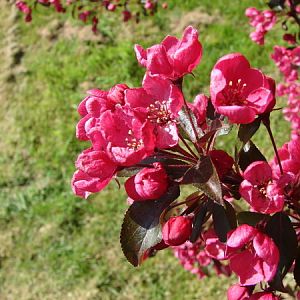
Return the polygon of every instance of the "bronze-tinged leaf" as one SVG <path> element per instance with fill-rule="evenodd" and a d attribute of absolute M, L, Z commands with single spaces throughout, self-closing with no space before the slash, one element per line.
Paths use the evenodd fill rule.
<path fill-rule="evenodd" d="M 180 127 L 185 134 L 185 135 L 191 142 L 195 143 L 204 134 L 201 128 L 198 126 L 196 117 L 192 111 L 192 110 L 188 108 L 188 111 L 184 106 L 179 112 L 179 117 Z"/>
<path fill-rule="evenodd" d="M 160 162 L 162 164 L 166 171 L 169 177 L 173 180 L 175 180 L 183 176 L 190 166 L 185 161 L 175 158 L 171 156 L 168 157 L 168 155 L 164 153 L 164 154 L 157 152 L 157 153 L 141 161 L 136 165 L 130 167 L 126 167 L 118 171 L 117 174 L 118 177 L 130 177 L 137 174 L 143 167 L 149 167 L 149 165 L 151 165 L 156 162 Z"/>
<path fill-rule="evenodd" d="M 219 239 L 223 243 L 227 241 L 227 233 L 231 230 L 235 228 L 236 228 L 236 221 L 237 220 L 233 221 L 233 215 L 231 210 L 227 204 L 226 203 L 225 207 L 220 205 L 216 203 L 214 203 L 212 209 L 212 213 L 213 219 L 214 229 Z M 226 210 L 226 206 L 230 212 Z"/>
<path fill-rule="evenodd" d="M 269 215 L 253 212 L 244 211 L 246 212 L 242 212 L 238 213 L 237 217 L 239 225 L 246 224 L 247 224 L 254 227 L 261 221 L 263 220 L 267 221 L 270 217 Z"/>
<path fill-rule="evenodd" d="M 256 118 L 252 123 L 246 124 L 242 124 L 239 126 L 238 137 L 239 139 L 243 144 L 244 145 L 250 140 L 257 131 L 259 128 L 261 123 L 261 119 L 260 118 Z"/>
<path fill-rule="evenodd" d="M 251 140 L 249 142 L 245 144 L 245 145 L 239 153 L 238 156 L 238 163 L 240 167 L 243 171 L 252 163 L 256 161 L 266 161 L 266 159 L 264 156 Z"/>
<path fill-rule="evenodd" d="M 200 160 L 195 167 L 191 168 L 186 172 L 181 181 L 182 184 L 192 184 L 195 186 L 205 194 L 211 199 L 218 203 L 222 205 L 224 204 L 222 194 L 221 184 L 216 170 L 214 166 L 210 157 L 206 156 Z"/>
<path fill-rule="evenodd" d="M 196 242 L 200 235 L 204 221 L 208 212 L 207 205 L 207 203 L 202 203 L 197 213 L 195 214 L 193 222 L 193 226 L 191 235 L 189 240 L 193 243 Z"/>
<path fill-rule="evenodd" d="M 162 213 L 173 201 L 177 199 L 180 194 L 179 186 L 174 184 L 169 189 L 166 194 L 157 200 L 135 201 L 129 208 L 125 214 L 121 230 L 120 239 L 122 250 L 126 258 L 133 266 L 137 266 L 141 264 L 147 253 L 150 249 L 161 241 L 161 230 L 160 217 Z"/>
<path fill-rule="evenodd" d="M 300 286 L 300 248 L 298 248 L 297 252 L 298 252 L 295 263 L 294 270 L 293 275 L 294 273 L 294 278 L 298 286 Z"/>
<path fill-rule="evenodd" d="M 278 273 L 279 271 L 282 279 L 290 269 L 297 255 L 297 249 L 298 245 L 296 233 L 289 218 L 286 214 L 282 212 L 278 212 L 270 218 L 267 224 L 265 229 L 266 233 L 271 237 L 277 246 L 279 250 L 280 256 L 280 261 L 278 267 Z"/>

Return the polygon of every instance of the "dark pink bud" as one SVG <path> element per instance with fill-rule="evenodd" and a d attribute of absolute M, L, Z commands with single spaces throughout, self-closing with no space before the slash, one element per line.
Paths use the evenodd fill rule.
<path fill-rule="evenodd" d="M 178 246 L 184 243 L 190 237 L 192 230 L 192 220 L 187 217 L 183 216 L 180 216 L 176 217 L 172 217 L 163 225 L 162 232 L 163 239 L 166 244 L 172 246 Z"/>
<path fill-rule="evenodd" d="M 283 35 L 283 40 L 287 41 L 288 43 L 293 45 L 294 44 L 296 43 L 296 37 L 295 33 L 294 35 L 286 33 L 286 34 Z"/>
<path fill-rule="evenodd" d="M 99 21 L 97 17 L 94 16 L 92 20 L 92 31 L 96 34 L 97 33 L 97 29 L 98 21 Z"/>
<path fill-rule="evenodd" d="M 159 198 L 166 193 L 169 184 L 168 177 L 165 171 L 160 163 L 155 163 L 153 168 L 146 168 L 142 169 L 139 173 L 134 176 L 129 178 L 125 183 L 125 188 L 127 193 L 129 197 L 136 201 L 150 200 L 154 200 Z"/>
<path fill-rule="evenodd" d="M 130 20 L 132 16 L 131 12 L 127 10 L 125 10 L 122 12 L 123 16 L 123 21 L 126 22 Z"/>
<path fill-rule="evenodd" d="M 80 12 L 79 16 L 78 16 L 81 21 L 85 22 L 87 21 L 89 16 L 91 13 L 91 11 L 85 11 L 81 13 Z"/>

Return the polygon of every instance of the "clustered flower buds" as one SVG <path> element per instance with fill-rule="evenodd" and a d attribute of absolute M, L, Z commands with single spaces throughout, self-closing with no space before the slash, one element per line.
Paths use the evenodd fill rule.
<path fill-rule="evenodd" d="M 92 25 L 92 31 L 96 34 L 98 30 L 97 27 L 100 19 L 100 15 L 106 11 L 109 12 L 118 12 L 122 17 L 123 22 L 126 22 L 132 19 L 138 23 L 140 21 L 141 15 L 147 16 L 151 16 L 155 14 L 160 6 L 159 5 L 159 0 L 122 1 L 118 0 L 98 0 L 100 1 L 90 0 L 85 1 L 77 0 L 24 0 L 26 1 L 18 0 L 16 4 L 17 9 L 25 15 L 25 22 L 32 22 L 32 12 L 38 12 L 37 6 L 42 6 L 45 8 L 54 8 L 54 11 L 58 13 L 64 13 L 68 11 L 72 11 L 72 15 L 76 15 L 78 19 L 84 23 L 88 23 Z M 161 4 L 162 9 L 167 9 L 167 4 L 165 2 Z"/>
<path fill-rule="evenodd" d="M 105 188 L 113 178 L 128 177 L 124 184 L 129 206 L 124 218 L 120 237 L 122 249 L 129 262 L 136 266 L 156 253 L 170 247 L 185 269 L 201 277 L 209 275 L 212 267 L 218 275 L 230 276 L 232 272 L 237 275 L 239 282 L 228 289 L 228 299 L 279 299 L 279 292 L 291 292 L 293 288 L 285 289 L 283 281 L 288 272 L 294 272 L 295 283 L 300 283 L 299 273 L 300 259 L 298 254 L 300 235 L 300 140 L 293 140 L 277 150 L 270 124 L 270 116 L 276 103 L 274 80 L 250 65 L 246 57 L 239 53 L 226 54 L 217 61 L 211 72 L 210 95 L 198 94 L 192 103 L 188 103 L 183 92 L 183 84 L 202 59 L 202 48 L 196 29 L 189 25 L 185 30 L 181 39 L 168 35 L 161 43 L 146 49 L 139 45 L 134 46 L 137 60 L 146 71 L 140 87 L 129 87 L 125 84 L 117 84 L 107 91 L 96 89 L 90 90 L 77 108 L 81 118 L 75 131 L 78 139 L 90 142 L 90 147 L 82 152 L 76 160 L 76 169 L 72 181 L 72 188 L 75 194 L 84 198 Z M 265 125 L 275 152 L 275 158 L 269 163 L 251 139 L 260 126 Z M 216 142 L 225 134 L 229 134 L 233 126 L 237 126 L 238 132 L 234 155 L 216 147 Z M 190 196 L 181 196 L 181 188 L 186 185 L 190 187 Z"/>

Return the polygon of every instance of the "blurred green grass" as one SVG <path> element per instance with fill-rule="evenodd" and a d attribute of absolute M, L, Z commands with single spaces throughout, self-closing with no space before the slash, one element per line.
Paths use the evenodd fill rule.
<path fill-rule="evenodd" d="M 243 11 L 249 6 L 262 6 L 263 1 L 249 1 L 169 0 L 169 9 L 138 25 L 120 23 L 115 16 L 102 16 L 100 24 L 100 36 L 96 39 L 82 30 L 78 22 L 64 23 L 67 16 L 60 16 L 54 22 L 49 15 L 35 16 L 33 24 L 25 24 L 13 14 L 13 9 L 3 2 L 0 11 L 1 32 L 0 37 L 1 52 L 0 65 L 3 71 L 0 81 L 0 124 L 2 130 L 0 144 L 0 299 L 205 299 L 225 299 L 226 287 L 235 279 L 211 278 L 200 280 L 184 271 L 170 252 L 166 251 L 151 259 L 138 269 L 131 267 L 123 257 L 119 243 L 119 230 L 126 207 L 125 193 L 117 190 L 117 185 L 112 183 L 104 191 L 87 201 L 74 197 L 70 189 L 70 179 L 74 170 L 73 163 L 78 155 L 88 144 L 75 140 L 75 125 L 79 118 L 76 111 L 76 106 L 84 96 L 85 90 L 92 87 L 107 89 L 115 83 L 124 82 L 131 86 L 138 86 L 141 82 L 144 70 L 138 67 L 132 47 L 136 42 L 146 46 L 159 42 L 165 35 L 172 33 L 179 35 L 185 26 L 192 24 L 198 28 L 204 49 L 203 60 L 195 72 L 195 80 L 191 75 L 186 78 L 184 88 L 189 101 L 200 92 L 208 90 L 210 70 L 219 57 L 230 52 L 242 52 L 251 62 L 253 66 L 261 68 L 269 75 L 279 78 L 269 57 L 272 41 L 276 39 L 275 33 L 269 36 L 269 41 L 265 47 L 257 47 L 248 38 L 249 28 Z M 279 145 L 289 139 L 289 126 L 282 118 L 281 112 L 274 112 L 272 124 Z M 262 130 L 254 139 L 268 157 L 273 156 L 270 144 Z M 221 139 L 220 146 L 230 151 L 235 137 L 228 136 Z"/>

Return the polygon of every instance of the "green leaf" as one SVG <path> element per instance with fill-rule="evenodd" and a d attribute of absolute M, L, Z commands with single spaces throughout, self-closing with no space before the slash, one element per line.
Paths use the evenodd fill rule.
<path fill-rule="evenodd" d="M 161 241 L 161 232 L 160 217 L 162 213 L 180 194 L 180 190 L 178 185 L 172 185 L 166 194 L 159 199 L 155 200 L 141 201 L 135 201 L 130 207 L 125 214 L 120 235 L 120 239 L 122 250 L 126 258 L 133 266 L 137 266 L 141 264 L 148 250 L 149 250 Z"/>
<path fill-rule="evenodd" d="M 222 191 L 220 181 L 216 170 L 209 156 L 207 156 L 198 161 L 195 167 L 189 169 L 185 174 L 180 182 L 183 184 L 192 184 L 204 193 L 211 199 L 220 204 L 223 205 Z"/>

